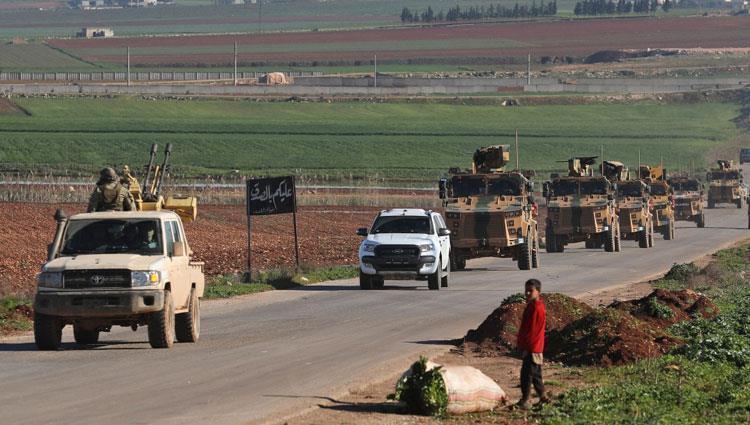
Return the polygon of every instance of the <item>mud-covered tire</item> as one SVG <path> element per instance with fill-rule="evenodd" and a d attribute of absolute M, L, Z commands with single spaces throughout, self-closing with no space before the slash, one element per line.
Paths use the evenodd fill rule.
<path fill-rule="evenodd" d="M 150 345 L 154 348 L 171 348 L 175 340 L 175 317 L 173 300 L 170 291 L 164 291 L 164 305 L 162 310 L 148 314 L 148 336 Z"/>
<path fill-rule="evenodd" d="M 445 271 L 445 275 L 441 277 L 440 281 L 441 283 L 441 287 L 446 288 L 447 288 L 449 284 L 451 267 L 450 263 L 449 261 Z"/>
<path fill-rule="evenodd" d="M 539 268 L 540 266 L 540 253 L 539 240 L 537 236 L 534 240 L 534 246 L 532 252 L 532 257 L 531 262 L 532 268 Z"/>
<path fill-rule="evenodd" d="M 431 290 L 439 290 L 440 286 L 442 267 L 441 261 L 439 259 L 436 271 L 428 276 L 428 288 Z"/>
<path fill-rule="evenodd" d="M 39 350 L 56 350 L 60 348 L 62 333 L 63 326 L 61 321 L 58 317 L 45 315 L 36 313 L 34 317 L 34 332 L 35 344 Z"/>
<path fill-rule="evenodd" d="M 364 273 L 360 270 L 359 275 L 359 281 L 360 289 L 364 290 L 368 290 L 372 289 L 372 276 L 369 275 Z"/>
<path fill-rule="evenodd" d="M 519 270 L 530 270 L 532 261 L 532 250 L 530 244 L 527 242 L 518 246 L 518 257 L 517 262 Z"/>
<path fill-rule="evenodd" d="M 177 314 L 175 318 L 175 332 L 177 341 L 183 343 L 193 343 L 197 342 L 200 336 L 201 321 L 200 314 L 200 301 L 194 288 L 191 291 L 189 303 L 188 312 Z"/>
<path fill-rule="evenodd" d="M 615 252 L 616 245 L 615 244 L 615 240 L 616 232 L 614 228 L 610 226 L 609 230 L 606 231 L 604 235 L 604 252 Z"/>
<path fill-rule="evenodd" d="M 95 344 L 99 341 L 100 331 L 96 330 L 85 329 L 77 325 L 73 325 L 74 332 L 74 336 L 75 342 L 79 345 L 90 345 Z"/>
<path fill-rule="evenodd" d="M 700 228 L 705 228 L 705 214 L 701 213 L 701 214 L 698 219 L 697 223 L 697 227 Z M 750 223 L 750 215 L 749 217 L 749 221 Z M 749 228 L 750 228 L 750 224 L 749 223 Z"/>

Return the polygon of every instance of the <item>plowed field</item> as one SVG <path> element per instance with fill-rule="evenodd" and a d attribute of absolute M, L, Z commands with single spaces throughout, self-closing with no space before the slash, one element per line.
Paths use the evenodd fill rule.
<path fill-rule="evenodd" d="M 59 204 L 26 204 L 4 203 L 0 215 L 0 228 L 4 229 L 0 234 L 0 293 L 16 293 L 27 294 L 33 291 L 35 277 L 46 258 L 46 247 L 54 235 L 55 224 L 52 217 Z M 377 209 L 365 208 L 306 207 L 299 210 L 298 217 L 298 226 L 301 262 L 314 266 L 349 264 L 356 264 L 356 252 L 360 239 L 355 234 L 356 228 L 369 225 Z M 239 273 L 246 269 L 246 218 L 242 206 L 200 206 L 198 222 L 186 224 L 187 236 L 196 258 L 205 262 L 207 275 Z M 291 214 L 255 218 L 253 224 L 253 269 L 268 269 L 294 265 L 294 250 Z M 68 214 L 82 211 L 85 206 L 78 204 L 61 205 Z"/>
<path fill-rule="evenodd" d="M 607 19 L 480 24 L 422 28 L 378 29 L 351 31 L 331 31 L 292 33 L 131 38 L 92 40 L 50 40 L 50 44 L 69 51 L 75 55 L 89 61 L 104 62 L 124 62 L 123 48 L 131 46 L 131 61 L 136 64 L 223 64 L 231 62 L 231 53 L 216 53 L 205 50 L 209 46 L 231 46 L 236 40 L 240 46 L 239 60 L 244 63 L 256 62 L 283 63 L 316 61 L 326 63 L 368 61 L 377 53 L 379 60 L 409 60 L 413 62 L 426 58 L 462 58 L 468 63 L 478 58 L 521 57 L 531 52 L 536 56 L 583 56 L 605 49 L 687 48 L 702 47 L 707 48 L 750 47 L 750 17 L 671 17 L 659 18 Z M 435 41 L 443 41 L 436 49 Z"/>

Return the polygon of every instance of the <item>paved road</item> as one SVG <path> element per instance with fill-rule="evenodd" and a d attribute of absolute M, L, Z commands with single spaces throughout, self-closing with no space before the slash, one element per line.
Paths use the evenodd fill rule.
<path fill-rule="evenodd" d="M 372 376 L 377 368 L 444 344 L 443 340 L 461 337 L 468 329 L 476 326 L 507 296 L 521 290 L 522 281 L 532 276 L 542 279 L 546 290 L 576 295 L 614 285 L 641 280 L 663 272 L 675 262 L 685 262 L 714 251 L 734 241 L 749 237 L 746 211 L 728 207 L 707 212 L 707 229 L 698 229 L 687 223 L 678 224 L 676 241 L 667 242 L 657 238 L 654 249 L 637 249 L 635 242 L 623 242 L 623 253 L 611 254 L 574 247 L 563 254 L 542 254 L 542 269 L 520 273 L 511 261 L 490 259 L 469 262 L 469 270 L 453 274 L 450 288 L 436 292 L 427 291 L 424 286 L 401 283 L 380 291 L 359 292 L 351 281 L 317 285 L 294 291 L 281 291 L 233 300 L 204 303 L 203 336 L 198 344 L 177 344 L 173 350 L 150 350 L 145 329 L 134 332 L 121 328 L 103 336 L 104 345 L 83 351 L 68 342 L 60 352 L 36 352 L 30 337 L 0 343 L 0 408 L 2 423 L 25 424 L 73 423 L 78 424 L 177 424 L 192 423 L 235 424 L 271 420 L 321 401 L 316 397 L 335 396 L 362 377 Z M 64 340 L 73 341 L 69 329 Z"/>

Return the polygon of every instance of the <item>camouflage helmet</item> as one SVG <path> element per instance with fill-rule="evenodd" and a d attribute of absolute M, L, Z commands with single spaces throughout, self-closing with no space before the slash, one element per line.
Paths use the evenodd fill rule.
<path fill-rule="evenodd" d="M 97 184 L 105 184 L 109 183 L 116 182 L 118 178 L 116 171 L 110 167 L 106 167 L 100 171 L 100 176 L 99 180 Z"/>

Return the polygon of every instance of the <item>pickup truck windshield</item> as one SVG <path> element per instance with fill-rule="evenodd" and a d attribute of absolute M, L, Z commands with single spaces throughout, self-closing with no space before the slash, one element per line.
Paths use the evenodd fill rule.
<path fill-rule="evenodd" d="M 64 255 L 74 255 L 112 253 L 129 253 L 145 255 L 158 255 L 163 253 L 159 221 L 151 219 L 108 219 L 106 220 L 72 220 L 68 223 L 61 252 Z"/>
<path fill-rule="evenodd" d="M 391 233 L 431 234 L 430 221 L 428 217 L 414 217 L 392 216 L 379 217 L 373 226 L 371 234 Z"/>

